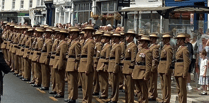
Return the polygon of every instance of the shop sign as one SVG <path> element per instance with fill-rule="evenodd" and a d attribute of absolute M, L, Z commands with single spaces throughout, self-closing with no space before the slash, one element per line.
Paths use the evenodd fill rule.
<path fill-rule="evenodd" d="M 18 13 L 18 16 L 29 16 L 29 14 L 27 13 Z"/>
<path fill-rule="evenodd" d="M 118 0 L 118 6 L 129 7 L 130 7 L 130 0 Z"/>

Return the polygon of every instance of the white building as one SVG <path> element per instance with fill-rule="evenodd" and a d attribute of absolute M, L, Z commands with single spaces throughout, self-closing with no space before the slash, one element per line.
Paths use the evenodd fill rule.
<path fill-rule="evenodd" d="M 141 11 L 143 12 L 139 12 L 139 15 L 137 15 L 137 12 L 129 12 L 128 15 L 128 20 L 127 24 L 128 29 L 133 29 L 137 30 L 136 26 L 137 28 L 136 22 L 137 24 L 137 18 L 139 18 L 139 28 L 141 29 L 145 29 L 145 28 L 147 29 L 154 28 L 150 31 L 153 32 L 160 32 L 162 29 L 162 18 L 158 13 L 153 11 L 152 14 L 152 22 L 151 19 L 151 14 L 150 10 L 149 12 L 145 12 Z M 162 7 L 162 0 L 131 0 L 131 3 L 129 8 L 136 7 Z M 153 24 L 153 27 L 150 26 Z"/>
<path fill-rule="evenodd" d="M 18 23 L 22 23 L 23 24 L 24 22 L 28 22 L 26 23 L 30 24 L 29 13 L 29 8 L 31 8 L 34 0 L 0 0 L 0 13 L 2 17 L 2 20 L 13 21 Z"/>
<path fill-rule="evenodd" d="M 39 25 L 46 24 L 46 13 L 47 15 L 46 8 L 44 2 L 44 0 L 33 0 L 33 2 L 32 6 L 29 10 L 30 17 L 31 21 L 31 25 Z"/>

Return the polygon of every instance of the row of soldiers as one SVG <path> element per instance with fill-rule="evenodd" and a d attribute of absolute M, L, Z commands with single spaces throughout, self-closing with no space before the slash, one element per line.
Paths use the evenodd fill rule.
<path fill-rule="evenodd" d="M 65 78 L 67 78 L 68 84 L 68 97 L 65 101 L 69 103 L 75 103 L 78 96 L 78 87 L 82 86 L 83 98 L 83 103 L 92 103 L 92 95 L 100 95 L 99 99 L 108 99 L 108 88 L 110 84 L 112 90 L 110 100 L 111 103 L 117 103 L 119 94 L 119 87 L 125 87 L 125 97 L 126 103 L 134 103 L 134 90 L 137 95 L 139 103 L 146 103 L 150 100 L 157 100 L 164 103 L 169 103 L 171 95 L 171 74 L 173 71 L 171 67 L 173 59 L 173 49 L 169 44 L 171 36 L 167 33 L 162 36 L 164 45 L 160 52 L 160 46 L 156 43 L 159 36 L 155 33 L 149 34 L 151 35 L 135 34 L 134 30 L 129 30 L 125 33 L 117 31 L 113 32 L 103 31 L 97 31 L 91 26 L 86 26 L 82 31 L 75 27 L 71 27 L 67 30 L 54 27 L 45 26 L 33 28 L 29 26 L 22 26 L 11 23 L 4 22 L 5 25 L 2 37 L 3 41 L 1 48 L 4 54 L 4 57 L 8 64 L 13 69 L 16 76 L 20 76 L 23 81 L 29 81 L 30 84 L 35 87 L 40 87 L 41 90 L 49 90 L 50 84 L 50 79 L 51 77 L 52 89 L 49 93 L 54 95 L 55 98 L 60 98 L 64 97 Z M 176 52 L 175 57 L 174 75 L 177 82 L 177 88 L 179 95 L 179 103 L 187 103 L 186 79 L 190 62 L 188 49 L 184 42 L 186 37 L 187 36 L 181 32 L 176 38 L 179 46 Z M 158 74 L 161 76 L 162 98 L 158 98 L 157 89 L 157 82 Z M 139 42 L 137 46 L 134 42 L 134 38 L 137 38 Z"/>

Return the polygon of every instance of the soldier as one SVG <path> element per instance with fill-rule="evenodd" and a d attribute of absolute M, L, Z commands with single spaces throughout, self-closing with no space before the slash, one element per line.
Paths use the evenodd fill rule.
<path fill-rule="evenodd" d="M 136 56 L 135 66 L 132 74 L 132 76 L 133 78 L 137 88 L 138 88 L 137 97 L 138 95 L 138 102 L 141 103 L 148 103 L 148 85 L 147 87 L 150 72 L 152 67 L 152 58 L 150 49 L 148 47 L 150 39 L 148 36 L 145 35 L 144 34 L 140 40 L 142 49 L 139 50 Z"/>
<path fill-rule="evenodd" d="M 121 47 L 119 43 L 120 41 L 120 36 L 122 36 L 118 33 L 114 33 L 112 36 L 112 38 L 111 38 L 113 43 L 112 46 L 112 48 L 110 52 L 110 56 L 108 65 L 108 69 L 109 75 L 111 79 L 110 78 L 112 85 L 111 83 L 112 90 L 112 94 L 110 99 L 111 101 L 109 102 L 113 103 L 117 103 L 119 94 L 119 82 L 118 78 L 119 78 L 120 69 L 119 65 L 121 60 L 120 61 L 121 57 L 120 59 L 121 53 Z"/>
<path fill-rule="evenodd" d="M 120 41 L 120 43 L 119 43 L 121 47 L 121 60 L 123 60 L 125 55 L 125 53 L 124 55 L 126 45 L 125 42 L 124 32 L 119 33 L 121 34 Z M 123 83 L 124 85 L 124 76 L 121 70 L 119 75 L 120 77 L 119 82 L 120 80 L 119 85 L 119 89 L 121 89 L 122 90 L 124 86 Z M 121 69 L 122 69 L 122 68 L 121 67 Z"/>
<path fill-rule="evenodd" d="M 29 59 L 31 62 L 31 73 L 32 77 L 30 82 L 28 83 L 30 84 L 34 84 L 35 82 L 35 75 L 34 72 L 35 74 L 34 70 L 35 66 L 35 62 L 32 61 L 33 56 L 35 49 L 35 47 L 37 40 L 36 36 L 37 38 L 37 33 L 38 32 L 34 31 L 31 38 L 32 42 L 31 47 L 28 49 L 30 50 Z"/>
<path fill-rule="evenodd" d="M 30 52 L 29 48 L 31 48 L 32 40 L 31 35 L 32 35 L 34 30 L 32 29 L 34 28 L 28 28 L 27 32 L 26 33 L 27 37 L 27 41 L 25 43 L 25 47 L 23 56 L 24 62 L 24 70 L 23 77 L 25 77 L 21 80 L 26 81 L 30 81 L 31 77 L 31 60 L 29 58 Z"/>
<path fill-rule="evenodd" d="M 99 95 L 99 81 L 98 74 L 96 70 L 98 62 L 100 55 L 101 50 L 103 46 L 103 44 L 101 42 L 101 38 L 102 32 L 100 31 L 96 31 L 94 35 L 93 36 L 95 41 L 94 56 L 94 71 L 93 84 L 94 88 L 93 86 L 93 95 Z"/>
<path fill-rule="evenodd" d="M 34 72 L 35 76 L 34 74 L 35 79 L 34 77 L 35 83 L 31 85 L 34 87 L 40 87 L 42 82 L 41 67 L 41 66 L 39 62 L 41 54 L 41 50 L 43 46 L 44 41 L 42 37 L 43 32 L 44 32 L 43 28 L 37 27 L 36 29 L 35 27 L 36 35 L 37 35 L 36 39 L 37 39 L 34 49 L 33 53 L 32 60 L 34 63 Z"/>
<path fill-rule="evenodd" d="M 95 31 L 93 27 L 91 26 L 86 26 L 83 30 L 84 32 L 85 30 L 85 32 L 84 36 L 85 40 L 84 44 L 81 50 L 81 57 L 78 71 L 81 75 L 82 83 L 83 99 L 83 103 L 91 103 L 92 101 L 92 96 L 93 80 L 93 74 L 94 70 L 93 65 L 93 61 L 94 49 L 95 45 L 92 37 L 94 31 Z"/>
<path fill-rule="evenodd" d="M 56 49 L 56 54 L 53 67 L 55 74 L 55 81 L 56 85 L 55 83 L 56 87 L 55 89 L 56 91 L 56 95 L 53 96 L 56 98 L 64 98 L 64 94 L 65 80 L 65 71 L 66 61 L 63 60 L 66 58 L 67 46 L 68 48 L 67 43 L 65 39 L 67 37 L 68 33 L 69 32 L 65 29 L 61 29 L 58 35 L 59 35 L 59 39 L 60 41 Z"/>
<path fill-rule="evenodd" d="M 187 103 L 187 90 L 186 88 L 187 78 L 190 62 L 189 55 L 189 51 L 185 43 L 185 38 L 186 38 L 185 34 L 181 33 L 179 34 L 178 34 L 176 38 L 177 40 L 177 45 L 179 46 L 177 50 L 175 58 L 176 58 L 174 73 L 175 78 L 177 83 L 178 98 L 179 103 Z"/>
<path fill-rule="evenodd" d="M 171 35 L 170 37 L 170 35 L 166 33 L 167 34 L 164 34 L 162 38 L 163 38 L 163 43 L 164 45 L 161 52 L 160 57 L 160 61 L 158 67 L 158 72 L 160 75 L 161 83 L 162 95 L 162 99 L 158 98 L 157 99 L 158 102 L 163 102 L 168 103 L 170 102 L 171 92 L 171 77 L 172 69 L 170 69 L 172 61 L 173 53 L 172 47 L 171 46 L 169 42 L 170 42 Z"/>
<path fill-rule="evenodd" d="M 67 73 L 68 83 L 68 99 L 65 100 L 65 102 L 72 103 L 76 103 L 76 99 L 78 98 L 78 70 L 79 58 L 78 54 L 79 55 L 81 51 L 81 48 L 79 40 L 79 31 L 81 31 L 77 28 L 75 28 L 70 30 L 70 38 L 72 41 L 72 42 L 69 47 L 67 58 L 66 75 Z"/>
<path fill-rule="evenodd" d="M 51 36 L 52 30 L 48 28 L 45 30 L 44 39 L 45 37 L 45 41 L 41 51 L 41 57 L 40 55 L 39 63 L 41 63 L 42 83 L 41 82 L 42 86 L 40 89 L 43 90 L 49 90 L 50 82 L 50 74 L 49 59 L 52 46 L 52 39 L 50 38 Z"/>
<path fill-rule="evenodd" d="M 55 74 L 55 69 L 53 69 L 53 66 L 55 63 L 56 49 L 59 43 L 59 40 L 58 35 L 59 37 L 58 32 L 61 31 L 57 28 L 53 28 L 54 32 L 53 43 L 51 51 L 50 61 L 49 64 L 51 72 L 51 77 L 52 87 L 52 91 L 48 93 L 51 94 L 56 94 L 56 89 Z"/>
<path fill-rule="evenodd" d="M 83 31 L 80 32 L 79 40 L 81 47 L 82 48 L 84 44 L 85 40 L 84 41 L 84 36 L 85 32 Z M 78 77 L 78 88 L 82 88 L 82 83 L 81 74 L 79 72 Z"/>
<path fill-rule="evenodd" d="M 122 71 L 124 75 L 125 87 L 125 99 L 127 103 L 133 103 L 134 101 L 134 85 L 133 80 L 131 75 L 134 68 L 134 65 L 137 51 L 137 47 L 135 43 L 133 41 L 134 38 L 136 34 L 135 34 L 134 30 L 128 30 L 127 34 L 126 32 L 125 34 L 127 43 L 123 62 L 122 61 L 123 65 L 124 63 Z"/>
<path fill-rule="evenodd" d="M 4 35 L 8 35 L 6 48 L 7 62 L 8 65 L 10 61 L 9 55 L 10 57 L 9 51 L 11 40 L 13 35 L 10 33 L 10 24 L 12 24 L 8 22 L 6 25 L 7 30 L 5 32 L 6 34 Z"/>
<path fill-rule="evenodd" d="M 21 26 L 16 26 L 15 28 L 17 29 L 17 33 L 15 35 L 13 39 L 13 45 L 11 47 L 11 52 L 13 53 L 14 63 L 14 73 L 18 78 L 19 70 L 19 65 L 18 60 L 19 62 L 18 58 L 18 55 L 16 55 L 17 51 L 19 48 L 18 44 L 21 34 L 20 30 Z"/>
<path fill-rule="evenodd" d="M 110 43 L 110 39 L 111 35 L 109 32 L 105 32 L 102 36 L 102 37 L 101 41 L 104 45 L 100 53 L 100 59 L 99 59 L 96 71 L 98 72 L 98 76 L 100 89 L 101 94 L 99 98 L 102 99 L 107 99 L 108 97 L 108 71 L 107 73 L 108 68 L 108 64 L 110 52 L 111 47 Z"/>
<path fill-rule="evenodd" d="M 159 63 L 159 49 L 160 47 L 157 43 L 157 41 L 158 37 L 156 33 L 152 33 L 151 35 L 150 33 L 150 38 L 151 44 L 149 48 L 152 54 L 152 66 L 150 75 L 150 79 L 148 85 L 149 83 L 148 92 L 150 94 L 148 94 L 150 102 L 151 101 L 155 101 L 157 97 L 157 77 L 158 79 L 157 67 Z"/>
<path fill-rule="evenodd" d="M 10 27 L 10 31 L 7 33 L 11 35 L 11 38 L 8 38 L 11 40 L 8 52 L 8 56 L 7 54 L 9 62 L 7 63 L 11 66 L 9 67 L 12 68 L 14 67 L 14 61 L 13 56 L 11 50 L 13 45 L 12 40 L 13 42 L 15 35 L 14 37 L 15 33 L 14 31 L 15 29 L 14 28 L 15 24 L 13 23 L 11 23 Z M 13 68 L 12 71 L 14 71 Z"/>
<path fill-rule="evenodd" d="M 7 57 L 6 50 L 8 35 L 9 37 L 8 33 L 6 33 L 7 30 L 4 26 L 3 29 L 2 35 L 3 43 L 1 45 L 1 50 L 2 50 L 4 55 L 5 61 L 7 61 Z M 4 21 L 2 25 L 5 26 L 7 22 L 8 21 Z"/>

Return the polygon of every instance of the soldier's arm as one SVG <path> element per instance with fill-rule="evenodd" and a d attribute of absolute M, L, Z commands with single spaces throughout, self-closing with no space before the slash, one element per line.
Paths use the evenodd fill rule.
<path fill-rule="evenodd" d="M 47 51 L 48 57 L 51 51 L 52 46 L 52 42 L 51 39 L 47 46 Z"/>
<path fill-rule="evenodd" d="M 77 56 L 80 54 L 81 54 L 81 47 L 80 43 L 77 43 L 76 47 L 75 45 L 75 52 L 76 60 L 79 60 L 81 58 Z"/>
<path fill-rule="evenodd" d="M 159 60 L 159 56 L 160 58 L 159 53 L 159 48 L 155 48 L 155 50 L 154 48 L 152 54 L 154 65 L 156 65 Z"/>
<path fill-rule="evenodd" d="M 106 51 L 106 64 L 107 64 L 109 59 L 111 48 L 111 46 L 109 46 Z"/>
<path fill-rule="evenodd" d="M 61 70 L 63 66 L 64 62 L 63 62 L 66 55 L 68 45 L 67 47 L 67 43 L 66 43 L 62 44 L 62 46 L 60 48 L 60 57 L 58 63 L 59 61 L 58 70 Z"/>
<path fill-rule="evenodd" d="M 88 74 L 91 68 L 91 66 L 93 62 L 94 49 L 95 45 L 93 41 L 90 43 L 89 43 L 87 51 L 88 51 L 87 58 L 87 62 L 86 71 Z"/>
<path fill-rule="evenodd" d="M 130 68 L 134 68 L 135 60 L 137 52 L 137 46 L 135 46 L 132 48 L 131 57 L 131 63 Z"/>
<path fill-rule="evenodd" d="M 183 50 L 183 56 L 184 68 L 183 77 L 184 79 L 187 75 L 190 63 L 189 54 L 189 53 L 188 49 L 184 49 L 186 50 Z"/>
<path fill-rule="evenodd" d="M 97 51 L 96 55 L 97 59 L 99 59 L 101 50 L 102 50 L 102 44 L 100 44 L 97 49 Z"/>
<path fill-rule="evenodd" d="M 120 60 L 121 52 L 121 47 L 119 45 L 115 50 L 115 65 L 113 73 L 116 73 L 117 69 L 119 69 Z"/>
<path fill-rule="evenodd" d="M 151 52 L 148 52 L 145 57 L 145 61 L 146 65 L 145 64 L 146 68 L 144 79 L 147 80 L 149 76 L 150 70 L 151 72 L 152 64 L 152 56 Z"/>
<path fill-rule="evenodd" d="M 167 56 L 166 69 L 166 74 L 170 73 L 169 72 L 172 61 L 173 57 L 173 52 L 171 46 L 168 50 L 167 48 Z"/>

